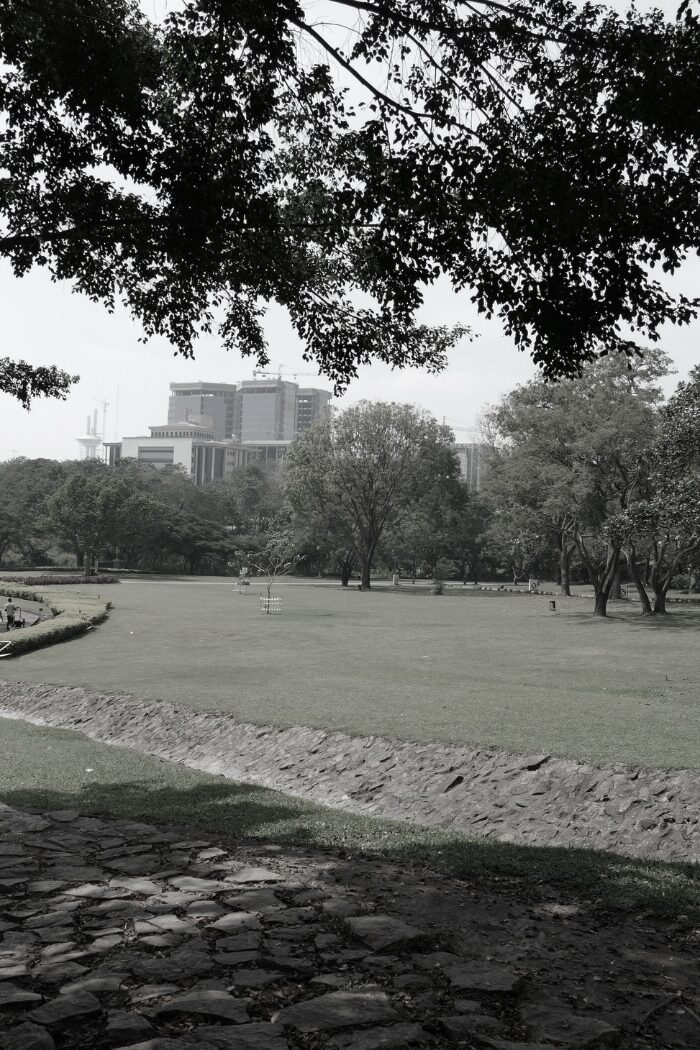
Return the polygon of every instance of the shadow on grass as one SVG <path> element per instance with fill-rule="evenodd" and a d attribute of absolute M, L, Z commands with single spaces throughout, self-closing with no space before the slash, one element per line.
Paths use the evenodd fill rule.
<path fill-rule="evenodd" d="M 700 627 L 700 611 L 683 610 L 673 607 L 664 615 L 643 615 L 640 610 L 621 604 L 619 606 L 615 604 L 609 605 L 606 617 L 595 616 L 592 610 L 567 610 L 566 619 L 578 629 L 585 626 L 601 628 L 611 624 L 618 624 L 643 630 L 697 631 Z"/>
<path fill-rule="evenodd" d="M 122 783 L 89 784 L 76 791 L 14 790 L 0 792 L 0 800 L 15 808 L 27 810 L 79 809 L 82 813 L 174 825 L 206 833 L 230 844 L 271 844 L 340 851 L 339 860 L 350 854 L 422 869 L 468 881 L 471 887 L 490 892 L 503 892 L 528 901 L 550 900 L 553 893 L 561 900 L 582 901 L 600 911 L 642 912 L 671 919 L 700 920 L 700 865 L 643 861 L 593 850 L 535 847 L 495 842 L 409 824 L 359 816 L 311 804 L 267 789 L 228 781 L 202 783 L 185 788 L 157 787 L 145 780 Z"/>

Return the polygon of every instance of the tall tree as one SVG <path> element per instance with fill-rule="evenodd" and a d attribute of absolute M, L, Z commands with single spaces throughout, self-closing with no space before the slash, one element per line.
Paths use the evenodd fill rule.
<path fill-rule="evenodd" d="M 642 601 L 643 612 L 666 613 L 666 596 L 673 579 L 682 565 L 691 565 L 700 548 L 700 368 L 696 367 L 660 411 L 656 436 L 648 451 L 650 477 L 647 491 L 624 512 L 611 521 L 610 529 L 621 534 L 628 556 L 628 563 Z M 644 551 L 649 568 L 649 581 L 654 593 L 654 605 L 652 610 L 636 564 L 636 554 Z"/>
<path fill-rule="evenodd" d="M 425 286 L 444 274 L 486 314 L 499 314 L 506 330 L 550 376 L 573 375 L 598 352 L 632 351 L 621 326 L 653 340 L 664 322 L 687 323 L 700 306 L 659 283 L 654 267 L 673 272 L 699 245 L 697 88 L 700 78 L 700 26 L 689 10 L 678 20 L 567 0 L 506 4 L 485 0 L 326 0 L 330 16 L 321 20 L 313 0 L 186 0 L 156 25 L 134 0 L 6 0 L 0 7 L 0 108 L 4 130 L 0 209 L 0 251 L 19 277 L 38 264 L 109 308 L 123 300 L 148 334 L 163 334 L 183 354 L 191 356 L 198 334 L 217 327 L 222 343 L 268 363 L 261 318 L 267 301 L 284 305 L 310 357 L 342 387 L 369 359 L 439 368 L 463 328 L 426 327 L 416 320 Z M 68 377 L 42 374 L 21 363 L 0 367 L 0 387 L 26 400 L 32 392 L 63 393 Z"/>
<path fill-rule="evenodd" d="M 19 457 L 0 464 L 0 514 L 2 534 L 0 546 L 16 548 L 30 562 L 34 561 L 34 556 L 43 546 L 43 539 L 37 534 L 37 520 L 42 511 L 46 498 L 51 495 L 73 470 L 79 469 L 79 465 L 42 458 L 34 459 Z"/>
<path fill-rule="evenodd" d="M 70 545 L 82 565 L 86 576 L 90 574 L 95 560 L 106 547 L 113 546 L 118 540 L 122 521 L 123 505 L 131 494 L 129 488 L 114 474 L 101 464 L 95 462 L 85 469 L 72 474 L 46 500 L 43 527 Z"/>
<path fill-rule="evenodd" d="M 595 590 L 595 614 L 603 616 L 618 572 L 624 536 L 605 525 L 616 515 L 628 508 L 648 485 L 648 459 L 644 454 L 654 440 L 658 406 L 663 398 L 657 381 L 669 371 L 668 357 L 659 350 L 650 350 L 642 361 L 629 368 L 624 359 L 611 355 L 587 366 L 581 378 L 550 385 L 538 380 L 516 389 L 489 415 L 491 427 L 501 443 L 500 456 L 508 462 L 507 476 L 513 485 L 510 507 L 529 523 L 535 513 L 543 526 L 557 531 L 563 541 L 572 542 Z M 486 485 L 498 484 L 498 470 L 490 470 Z"/>
<path fill-rule="evenodd" d="M 363 588 L 370 589 L 371 571 L 378 545 L 385 531 L 395 524 L 402 513 L 419 503 L 428 492 L 431 498 L 437 484 L 449 485 L 458 475 L 458 462 L 452 449 L 453 436 L 449 428 L 439 426 L 433 418 L 409 406 L 366 401 L 340 414 L 321 421 L 304 433 L 292 446 L 285 463 L 283 479 L 286 494 L 293 511 L 299 513 L 310 504 L 325 513 L 332 511 L 342 516 L 351 530 L 361 567 Z"/>

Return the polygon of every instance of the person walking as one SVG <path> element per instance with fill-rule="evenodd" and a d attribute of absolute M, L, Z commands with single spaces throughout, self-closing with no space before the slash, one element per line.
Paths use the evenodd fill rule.
<path fill-rule="evenodd" d="M 9 596 L 4 607 L 4 612 L 7 624 L 7 631 L 11 630 L 15 624 L 15 619 L 16 607 Z"/>

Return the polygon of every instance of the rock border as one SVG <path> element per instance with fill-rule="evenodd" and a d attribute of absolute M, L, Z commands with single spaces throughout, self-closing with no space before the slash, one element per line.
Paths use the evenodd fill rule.
<path fill-rule="evenodd" d="M 20 718 L 38 724 L 76 730 L 99 742 L 125 747 L 228 778 L 267 787 L 334 808 L 475 835 L 497 841 L 542 846 L 562 846 L 604 850 L 639 858 L 692 863 L 700 862 L 700 774 L 693 770 L 643 771 L 620 766 L 603 768 L 542 754 L 526 756 L 464 746 L 412 742 L 373 736 L 359 737 L 307 727 L 280 728 L 237 722 L 230 714 L 198 711 L 171 703 L 142 700 L 127 694 L 101 694 L 80 688 L 0 681 L 0 716 Z"/>

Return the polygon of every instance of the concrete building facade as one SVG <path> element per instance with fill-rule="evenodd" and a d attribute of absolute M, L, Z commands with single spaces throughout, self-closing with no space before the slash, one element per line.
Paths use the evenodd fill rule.
<path fill-rule="evenodd" d="M 332 394 L 328 391 L 314 388 L 298 388 L 296 395 L 296 435 L 301 434 L 319 420 L 329 408 Z"/>
<path fill-rule="evenodd" d="M 198 484 L 227 477 L 239 468 L 255 462 L 267 469 L 273 469 L 281 462 L 293 440 L 319 418 L 330 402 L 331 392 L 312 388 L 300 388 L 297 384 L 279 379 L 244 381 L 241 385 L 217 383 L 170 383 L 167 424 L 149 427 L 149 435 L 128 436 L 119 441 L 105 443 L 105 461 L 114 467 L 121 458 L 133 458 L 157 467 L 179 466 Z"/>
<path fill-rule="evenodd" d="M 237 390 L 236 384 L 200 383 L 171 383 L 168 410 L 168 424 L 182 424 L 191 423 L 205 426 L 212 430 L 217 440 L 231 439 L 236 434 Z"/>
<path fill-rule="evenodd" d="M 481 443 L 473 442 L 453 446 L 459 461 L 461 475 L 467 483 L 469 492 L 479 492 L 481 488 L 485 451 L 487 446 Z"/>
<path fill-rule="evenodd" d="M 132 458 L 159 468 L 178 465 L 197 484 L 225 478 L 235 470 L 257 460 L 258 450 L 231 441 L 217 440 L 211 430 L 192 424 L 166 425 L 159 427 L 150 427 L 151 435 L 126 437 L 120 442 L 108 444 L 108 462 L 113 466 L 123 458 Z"/>
<path fill-rule="evenodd" d="M 296 435 L 296 397 L 298 389 L 297 384 L 279 379 L 243 381 L 240 388 L 240 440 L 244 442 L 292 440 Z"/>

